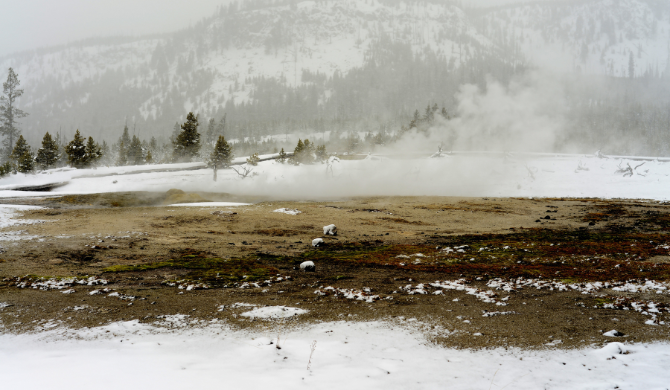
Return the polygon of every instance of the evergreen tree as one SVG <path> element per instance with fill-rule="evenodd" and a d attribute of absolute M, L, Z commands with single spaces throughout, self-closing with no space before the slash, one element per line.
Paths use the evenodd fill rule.
<path fill-rule="evenodd" d="M 128 164 L 127 151 L 128 145 L 124 144 L 122 140 L 119 141 L 118 150 L 118 154 L 116 164 L 118 166 L 124 166 Z"/>
<path fill-rule="evenodd" d="M 218 180 L 217 179 L 217 171 L 219 167 L 225 168 L 230 167 L 233 158 L 232 147 L 225 139 L 223 136 L 219 136 L 217 140 L 216 144 L 210 156 L 210 161 L 214 169 L 214 181 Z"/>
<path fill-rule="evenodd" d="M 191 111 L 187 116 L 187 120 L 181 127 L 182 130 L 173 143 L 173 157 L 175 161 L 191 161 L 197 156 L 200 149 L 200 135 L 197 130 L 198 126 L 198 121 L 197 117 Z"/>
<path fill-rule="evenodd" d="M 1 165 L 0 166 L 0 177 L 4 177 L 4 176 L 8 175 L 14 171 L 14 167 L 12 166 L 11 162 L 8 161 Z"/>
<path fill-rule="evenodd" d="M 22 157 L 25 153 L 30 151 L 30 147 L 25 140 L 22 135 L 19 135 L 19 137 L 10 155 L 10 158 L 16 162 Z"/>
<path fill-rule="evenodd" d="M 17 167 L 18 172 L 25 173 L 29 173 L 34 170 L 34 166 L 35 158 L 32 152 L 28 149 L 18 158 Z"/>
<path fill-rule="evenodd" d="M 92 137 L 89 137 L 85 149 L 84 166 L 88 166 L 95 165 L 97 162 L 103 155 L 100 146 L 94 141 Z"/>
<path fill-rule="evenodd" d="M 317 160 L 321 161 L 325 161 L 328 157 L 325 145 L 321 145 L 317 147 L 315 153 Z"/>
<path fill-rule="evenodd" d="M 312 164 L 314 161 L 315 149 L 315 145 L 307 139 L 304 142 L 304 150 L 302 156 L 302 161 L 300 162 L 307 164 Z"/>
<path fill-rule="evenodd" d="M 100 164 L 102 165 L 109 166 L 113 163 L 112 159 L 113 155 L 109 146 L 104 139 L 103 142 L 101 146 L 101 150 L 102 156 L 100 160 Z"/>
<path fill-rule="evenodd" d="M 69 142 L 65 150 L 68 156 L 68 163 L 73 167 L 78 168 L 83 168 L 86 164 L 86 147 L 84 144 L 84 139 L 80 133 L 77 129 L 73 140 Z"/>
<path fill-rule="evenodd" d="M 55 140 L 51 136 L 48 131 L 43 138 L 42 147 L 38 150 L 36 160 L 37 164 L 43 169 L 48 169 L 56 164 L 56 163 L 60 157 L 59 146 Z"/>
<path fill-rule="evenodd" d="M 248 158 L 247 159 L 247 164 L 254 166 L 257 166 L 260 159 L 258 154 L 257 152 L 253 154 Z"/>
<path fill-rule="evenodd" d="M 304 151 L 305 153 L 305 148 L 304 144 L 300 138 L 294 150 L 294 153 L 291 159 L 291 161 L 294 165 L 298 165 L 302 162 Z"/>
<path fill-rule="evenodd" d="M 128 162 L 133 165 L 140 165 L 144 163 L 144 155 L 142 145 L 140 139 L 134 134 L 127 150 Z"/>
<path fill-rule="evenodd" d="M 3 142 L 5 147 L 6 152 L 5 156 L 8 156 L 12 150 L 16 137 L 20 135 L 20 131 L 17 126 L 17 120 L 29 115 L 16 107 L 16 100 L 24 93 L 23 89 L 18 89 L 20 82 L 16 73 L 9 67 L 7 80 L 3 85 L 3 96 L 0 97 L 0 131 L 5 138 Z M 20 155 L 15 158 L 20 158 Z"/>
<path fill-rule="evenodd" d="M 151 151 L 152 150 L 148 150 L 146 155 L 145 162 L 147 164 L 152 164 L 153 162 L 153 157 Z"/>
<path fill-rule="evenodd" d="M 288 157 L 283 148 L 282 148 L 277 159 L 277 161 L 283 164 L 285 163 Z"/>

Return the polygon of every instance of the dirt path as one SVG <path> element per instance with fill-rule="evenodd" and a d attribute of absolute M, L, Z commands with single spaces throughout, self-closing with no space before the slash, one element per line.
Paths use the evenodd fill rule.
<path fill-rule="evenodd" d="M 135 193 L 31 199 L 21 203 L 42 205 L 48 209 L 23 212 L 21 219 L 36 223 L 3 229 L 3 235 L 20 230 L 27 239 L 0 242 L 0 323 L 6 331 L 27 331 L 57 323 L 72 326 L 94 326 L 120 320 L 155 321 L 166 315 L 186 314 L 195 319 L 221 319 L 240 327 L 267 327 L 274 323 L 242 316 L 251 307 L 235 307 L 235 303 L 300 307 L 310 311 L 284 324 L 319 321 L 385 319 L 423 328 L 442 344 L 459 347 L 546 346 L 572 347 L 612 340 L 602 334 L 616 328 L 629 341 L 669 339 L 670 270 L 669 205 L 656 202 L 559 199 L 513 199 L 416 197 L 368 198 L 305 202 L 262 202 L 240 207 L 176 207 L 162 204 L 187 200 L 242 201 L 224 194 Z M 296 269 L 302 261 L 314 261 L 316 272 L 305 272 Z M 336 224 L 338 236 L 323 236 L 322 226 Z M 296 216 L 273 211 L 282 208 L 301 211 Z M 312 239 L 322 237 L 325 247 L 312 248 Z"/>

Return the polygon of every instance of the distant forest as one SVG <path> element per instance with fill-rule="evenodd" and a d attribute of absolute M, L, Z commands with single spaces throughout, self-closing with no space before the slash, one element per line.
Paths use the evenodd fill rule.
<path fill-rule="evenodd" d="M 290 47 L 296 39 L 290 32 L 290 13 L 261 38 L 251 32 L 266 16 L 251 16 L 247 11 L 296 2 L 258 0 L 221 8 L 219 13 L 169 37 L 157 37 L 147 64 L 128 65 L 109 70 L 94 78 L 65 84 L 60 79 L 46 75 L 35 85 L 22 85 L 31 96 L 38 97 L 25 110 L 31 115 L 23 121 L 24 134 L 35 144 L 47 130 L 68 139 L 74 134 L 73 122 L 83 132 L 112 145 L 120 138 L 125 125 L 147 144 L 152 137 L 158 145 L 168 145 L 175 134 L 175 128 L 189 111 L 184 107 L 193 106 L 203 128 L 213 122 L 214 132 L 210 140 L 221 134 L 228 140 L 258 139 L 263 136 L 292 133 L 333 132 L 344 136 L 348 133 L 397 134 L 412 121 L 415 111 L 436 104 L 452 117 L 459 115 L 455 96 L 463 84 L 476 84 L 484 94 L 491 80 L 506 85 L 533 70 L 519 49 L 525 37 L 504 26 L 508 7 L 483 10 L 465 10 L 477 31 L 467 33 L 455 24 L 441 31 L 438 39 L 456 42 L 451 53 L 416 48 L 428 43 L 411 31 L 399 31 L 395 37 L 381 30 L 366 49 L 364 64 L 343 74 L 336 72 L 332 75 L 303 71 L 295 75 L 301 82 L 297 88 L 285 79 L 260 75 L 239 80 L 222 93 L 210 91 L 217 73 L 201 64 L 208 55 L 261 41 L 266 54 Z M 636 67 L 637 53 L 630 52 L 630 76 L 606 76 L 566 77 L 565 131 L 557 137 L 555 151 L 595 152 L 598 148 L 610 154 L 670 155 L 670 76 L 666 69 Z M 573 32 L 560 31 L 555 25 L 543 32 L 551 40 L 566 34 L 565 39 L 576 40 L 611 36 L 610 40 L 626 39 L 626 31 L 617 31 L 611 20 L 601 15 L 599 19 L 577 21 Z M 547 8 L 557 21 L 570 10 L 566 4 Z M 493 49 L 481 43 L 476 34 L 495 37 L 498 45 Z M 144 120 L 138 109 L 146 103 L 159 109 Z M 652 1 L 647 3 L 659 11 L 658 20 L 667 16 L 667 5 Z M 246 90 L 251 91 L 249 98 L 239 102 L 229 97 Z M 383 0 L 383 4 L 396 5 L 400 0 Z M 133 43 L 124 38 L 118 38 L 119 45 Z M 585 56 L 598 48 L 587 45 Z M 76 57 L 77 43 L 68 49 Z M 68 110 L 65 102 L 81 108 Z M 78 45 L 85 48 L 92 41 L 84 41 Z M 48 57 L 48 50 L 34 55 Z"/>

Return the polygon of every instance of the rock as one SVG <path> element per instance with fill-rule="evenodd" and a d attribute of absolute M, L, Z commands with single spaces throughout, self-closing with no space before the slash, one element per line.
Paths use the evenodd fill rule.
<path fill-rule="evenodd" d="M 603 336 L 612 337 L 621 337 L 625 335 L 625 334 L 616 330 L 613 330 L 603 333 Z"/>
<path fill-rule="evenodd" d="M 335 225 L 333 224 L 322 227 L 324 228 L 323 229 L 323 234 L 326 235 L 330 235 L 334 236 L 337 235 L 337 229 Z"/>
<path fill-rule="evenodd" d="M 325 245 L 325 243 L 322 238 L 317 238 L 313 240 L 312 241 L 312 246 L 315 247 L 320 247 Z"/>
<path fill-rule="evenodd" d="M 313 262 L 311 261 L 305 261 L 300 264 L 300 270 L 308 272 L 315 272 L 315 266 Z"/>

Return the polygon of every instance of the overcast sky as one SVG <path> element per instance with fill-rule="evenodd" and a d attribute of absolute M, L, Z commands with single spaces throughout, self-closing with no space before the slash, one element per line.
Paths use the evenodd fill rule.
<path fill-rule="evenodd" d="M 48 0 L 2 0 L 2 29 L 0 35 L 0 56 L 13 52 L 66 43 L 94 36 L 127 35 L 137 35 L 175 31 L 212 14 L 219 5 L 228 2 L 223 0 Z"/>
<path fill-rule="evenodd" d="M 126 35 L 140 35 L 154 33 L 171 32 L 188 26 L 204 17 L 211 15 L 219 5 L 229 2 L 231 0 L 2 0 L 3 25 L 0 35 L 0 55 L 47 46 L 62 44 L 95 36 Z M 463 4 L 472 5 L 493 5 L 514 2 L 520 2 L 525 0 L 463 0 Z"/>

